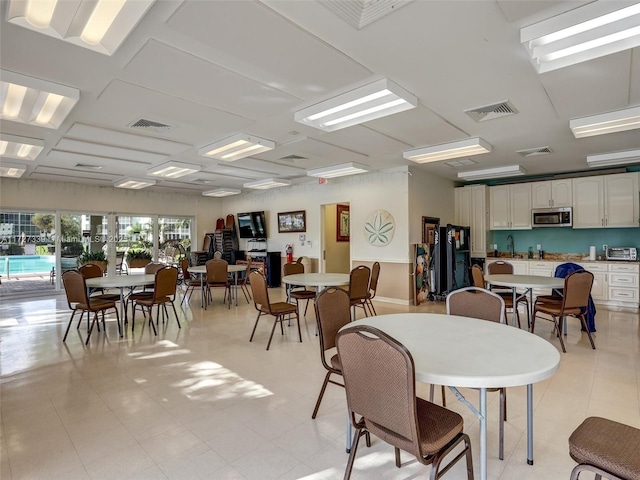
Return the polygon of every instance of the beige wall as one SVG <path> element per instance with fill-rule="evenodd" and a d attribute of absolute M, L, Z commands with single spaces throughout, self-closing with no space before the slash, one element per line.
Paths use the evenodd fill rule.
<path fill-rule="evenodd" d="M 326 205 L 325 210 L 324 223 L 325 227 L 324 234 L 326 256 L 325 267 L 325 272 L 344 273 L 349 273 L 351 268 L 350 255 L 350 242 L 336 242 L 337 226 L 337 205 Z"/>

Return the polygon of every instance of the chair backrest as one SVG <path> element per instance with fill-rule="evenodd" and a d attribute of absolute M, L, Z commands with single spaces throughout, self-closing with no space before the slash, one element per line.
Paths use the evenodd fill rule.
<path fill-rule="evenodd" d="M 471 269 L 472 272 L 473 286 L 484 289 L 485 288 L 485 284 L 484 275 L 482 268 L 478 265 L 473 265 Z"/>
<path fill-rule="evenodd" d="M 366 266 L 361 265 L 352 269 L 350 273 L 349 292 L 349 296 L 352 301 L 355 300 L 368 298 L 369 284 L 371 274 L 371 270 Z"/>
<path fill-rule="evenodd" d="M 252 271 L 249 275 L 249 280 L 252 292 L 254 303 L 257 309 L 270 312 L 271 311 L 266 277 L 260 271 Z"/>
<path fill-rule="evenodd" d="M 588 307 L 589 299 L 594 278 L 593 274 L 585 270 L 577 270 L 565 277 L 563 299 L 563 309 Z"/>
<path fill-rule="evenodd" d="M 324 363 L 325 359 L 324 352 L 336 346 L 336 336 L 340 328 L 350 323 L 351 319 L 349 295 L 345 290 L 333 287 L 327 287 L 317 297 L 315 303 L 315 311 L 322 358 Z"/>
<path fill-rule="evenodd" d="M 181 261 L 181 268 L 183 276 L 183 279 L 186 281 L 191 279 L 191 274 L 188 270 L 189 264 L 189 262 L 187 258 L 182 258 Z"/>
<path fill-rule="evenodd" d="M 207 282 L 210 283 L 221 283 L 219 284 L 227 283 L 228 279 L 228 261 L 221 259 L 214 259 L 208 260 L 205 264 L 207 275 Z"/>
<path fill-rule="evenodd" d="M 87 295 L 86 282 L 85 278 L 78 270 L 67 270 L 62 275 L 62 279 L 69 307 L 73 309 L 72 304 L 77 304 L 81 303 L 87 305 L 90 303 Z"/>
<path fill-rule="evenodd" d="M 149 263 L 144 267 L 145 274 L 154 274 L 159 270 L 163 269 L 167 265 L 160 263 Z"/>
<path fill-rule="evenodd" d="M 222 259 L 222 252 L 220 251 L 215 251 L 213 255 L 213 259 Z"/>
<path fill-rule="evenodd" d="M 498 295 L 488 290 L 475 287 L 467 287 L 450 292 L 446 298 L 446 304 L 447 314 L 469 317 L 492 321 L 500 323 L 505 323 L 505 307 L 504 300 Z"/>
<path fill-rule="evenodd" d="M 178 268 L 171 266 L 167 266 L 159 270 L 155 273 L 154 292 L 154 300 L 163 297 L 170 297 L 175 295 L 177 287 L 178 273 Z"/>
<path fill-rule="evenodd" d="M 413 359 L 409 351 L 399 342 L 378 329 L 368 326 L 356 326 L 339 332 L 336 341 L 344 379 L 349 412 L 353 424 L 356 425 L 356 416 L 362 416 L 366 426 L 374 423 L 377 428 L 390 432 L 389 438 L 384 439 L 394 446 L 394 440 L 401 441 L 403 448 L 411 453 L 418 454 L 418 429 L 415 384 L 415 371 Z"/>
<path fill-rule="evenodd" d="M 82 265 L 78 270 L 85 279 L 102 277 L 103 273 L 102 269 L 96 264 L 87 263 Z"/>
<path fill-rule="evenodd" d="M 380 271 L 380 263 L 376 261 L 372 266 L 371 271 L 371 276 L 369 286 L 369 290 L 373 299 L 374 298 L 377 287 Z"/>
<path fill-rule="evenodd" d="M 288 262 L 283 265 L 283 272 L 284 276 L 295 274 L 300 274 L 304 273 L 304 266 L 302 263 L 294 262 Z"/>
<path fill-rule="evenodd" d="M 513 274 L 514 270 L 513 266 L 511 263 L 503 261 L 497 261 L 488 264 L 487 268 L 488 274 Z"/>

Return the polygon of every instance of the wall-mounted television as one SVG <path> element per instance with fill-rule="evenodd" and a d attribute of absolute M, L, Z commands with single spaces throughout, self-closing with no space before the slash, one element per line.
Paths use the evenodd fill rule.
<path fill-rule="evenodd" d="M 267 234 L 265 216 L 264 211 L 258 211 L 256 212 L 252 212 L 238 213 L 237 216 L 239 231 L 239 238 L 251 239 L 256 238 L 267 239 Z"/>

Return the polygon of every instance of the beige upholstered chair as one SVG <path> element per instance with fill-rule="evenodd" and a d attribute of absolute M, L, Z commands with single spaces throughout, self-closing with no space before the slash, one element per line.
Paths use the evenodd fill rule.
<path fill-rule="evenodd" d="M 554 323 L 556 333 L 559 339 L 563 352 L 566 353 L 560 322 L 561 318 L 567 316 L 573 316 L 580 319 L 583 328 L 587 333 L 592 349 L 596 349 L 591 333 L 588 328 L 586 320 L 586 315 L 588 308 L 588 304 L 594 277 L 592 273 L 584 270 L 578 270 L 566 276 L 564 280 L 563 297 L 561 303 L 535 300 L 534 309 L 530 332 L 534 332 L 536 318 L 540 312 L 549 315 Z"/>
<path fill-rule="evenodd" d="M 312 415 L 312 419 L 315 419 L 328 383 L 344 387 L 344 385 L 331 379 L 331 375 L 342 375 L 340 361 L 337 353 L 327 360 L 327 352 L 335 348 L 336 344 L 335 341 L 338 330 L 351 321 L 350 306 L 350 300 L 347 292 L 341 289 L 331 287 L 323 290 L 318 296 L 315 302 L 315 312 L 320 345 L 320 353 L 322 365 L 327 371 L 325 378 Z"/>
<path fill-rule="evenodd" d="M 148 321 L 157 336 L 156 326 L 153 324 L 152 307 L 157 305 L 156 324 L 159 324 L 160 308 L 162 305 L 163 319 L 163 324 L 165 317 L 168 318 L 168 312 L 166 306 L 167 303 L 171 304 L 179 329 L 181 326 L 175 308 L 174 302 L 177 288 L 178 272 L 177 268 L 172 266 L 167 266 L 158 270 L 155 274 L 154 288 L 151 296 L 143 296 L 136 298 L 132 298 L 133 303 L 132 330 L 135 328 L 135 317 L 136 305 L 145 308 L 148 315 Z"/>
<path fill-rule="evenodd" d="M 640 429 L 600 417 L 588 417 L 583 422 L 569 437 L 569 454 L 578 464 L 572 471 L 571 480 L 578 480 L 580 473 L 587 471 L 595 474 L 595 479 L 599 480 L 603 477 L 612 480 L 640 480 Z"/>
<path fill-rule="evenodd" d="M 366 306 L 366 302 L 369 294 L 369 286 L 371 274 L 371 268 L 361 265 L 352 269 L 350 273 L 349 292 L 350 301 L 353 308 L 353 320 L 356 320 L 356 307 L 362 307 L 366 317 L 368 313 Z"/>
<path fill-rule="evenodd" d="M 205 285 L 207 289 L 207 294 L 208 300 L 212 300 L 211 288 L 224 288 L 224 295 L 223 302 L 226 302 L 228 297 L 228 309 L 231 305 L 231 293 L 230 284 L 228 276 L 228 263 L 226 260 L 213 258 L 215 259 L 210 260 L 205 263 L 206 271 L 206 280 Z M 205 308 L 207 304 L 205 301 Z"/>
<path fill-rule="evenodd" d="M 470 439 L 463 431 L 463 418 L 457 413 L 416 397 L 414 363 L 410 352 L 401 344 L 378 329 L 367 326 L 355 326 L 338 332 L 336 341 L 345 384 L 350 420 L 355 430 L 344 478 L 348 480 L 351 474 L 360 437 L 371 433 L 395 448 L 396 466 L 400 468 L 400 449 L 408 452 L 424 465 L 431 465 L 431 479 L 437 479 L 462 458 L 466 458 L 467 479 L 474 480 Z M 454 449 L 458 449 L 462 443 L 464 447 L 440 470 L 440 464 Z"/>
<path fill-rule="evenodd" d="M 312 290 L 308 290 L 304 287 L 287 285 L 287 294 L 290 299 L 294 299 L 297 306 L 300 300 L 306 300 L 304 315 L 306 317 L 309 301 L 315 299 L 316 292 Z M 296 274 L 304 274 L 304 264 L 297 262 L 289 262 L 283 265 L 283 274 L 284 276 Z"/>
<path fill-rule="evenodd" d="M 473 283 L 476 288 L 486 289 L 486 284 L 483 271 L 481 266 L 476 265 L 472 265 L 472 273 Z M 500 295 L 504 302 L 505 307 L 505 311 L 513 308 L 513 297 L 511 292 L 495 292 Z M 518 324 L 518 328 L 521 328 L 519 313 L 516 307 L 516 315 Z M 527 310 L 528 313 L 528 307 Z"/>
<path fill-rule="evenodd" d="M 82 275 L 86 279 L 95 278 L 99 278 L 103 276 L 103 272 L 99 265 L 88 263 L 79 267 L 78 270 Z M 98 299 L 110 301 L 117 301 L 120 299 L 120 295 L 114 293 L 110 294 L 104 293 L 104 289 L 100 288 L 91 289 L 89 293 L 92 299 Z"/>
<path fill-rule="evenodd" d="M 274 322 L 266 349 L 269 350 L 273 335 L 277 324 L 280 323 L 281 332 L 284 336 L 284 331 L 282 323 L 285 321 L 285 316 L 293 314 L 296 316 L 299 336 L 299 341 L 302 342 L 299 315 L 296 305 L 285 302 L 270 303 L 266 279 L 262 273 L 254 271 L 250 273 L 250 284 L 255 307 L 258 313 L 250 338 L 250 343 L 255 333 L 260 318 L 265 315 L 270 315 L 274 317 Z"/>

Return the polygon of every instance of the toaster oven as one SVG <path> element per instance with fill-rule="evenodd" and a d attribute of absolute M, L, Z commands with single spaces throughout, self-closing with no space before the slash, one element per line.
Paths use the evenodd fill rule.
<path fill-rule="evenodd" d="M 635 261 L 637 260 L 637 249 L 634 247 L 607 247 L 606 252 L 606 260 L 612 260 Z"/>

